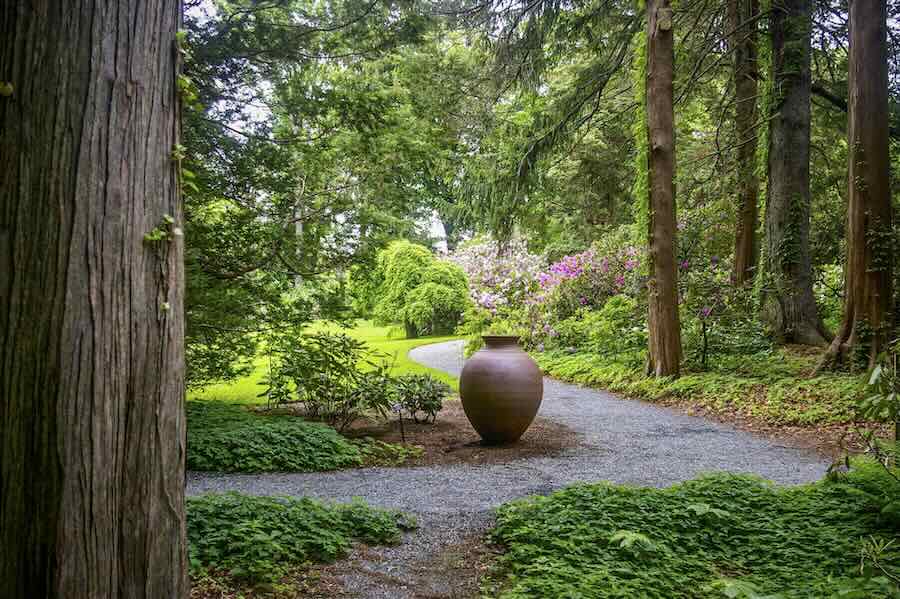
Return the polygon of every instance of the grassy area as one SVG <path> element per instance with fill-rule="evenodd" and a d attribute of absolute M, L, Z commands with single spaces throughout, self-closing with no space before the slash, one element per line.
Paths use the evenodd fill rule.
<path fill-rule="evenodd" d="M 506 549 L 485 589 L 487 595 L 505 599 L 572 598 L 699 599 L 728 597 L 750 599 L 820 599 L 834 597 L 875 599 L 899 596 L 890 581 L 900 576 L 900 547 L 895 546 L 900 523 L 896 508 L 900 485 L 875 463 L 862 463 L 839 481 L 828 481 L 797 487 L 779 487 L 753 477 L 724 474 L 710 475 L 665 489 L 641 488 L 608 484 L 579 484 L 551 495 L 514 501 L 500 508 L 492 538 Z M 860 578 L 861 557 L 867 549 L 893 540 L 893 544 L 875 560 L 862 560 L 867 580 Z"/>
<path fill-rule="evenodd" d="M 787 425 L 808 425 L 852 422 L 862 381 L 860 377 L 837 373 L 829 373 L 814 377 L 810 376 L 818 356 L 812 352 L 801 353 L 786 348 L 770 352 L 745 356 L 716 356 L 714 369 L 704 372 L 685 372 L 679 379 L 649 378 L 631 364 L 622 364 L 613 356 L 584 353 L 550 352 L 534 354 L 536 361 L 546 373 L 560 379 L 603 388 L 637 398 L 653 401 L 665 398 L 680 400 L 717 412 L 736 411 L 774 424 Z"/>
<path fill-rule="evenodd" d="M 415 339 L 404 339 L 402 330 L 398 327 L 382 327 L 373 325 L 370 321 L 359 321 L 356 327 L 349 329 L 342 329 L 335 325 L 315 324 L 311 330 L 322 330 L 343 331 L 353 337 L 366 342 L 373 349 L 386 355 L 388 360 L 394 364 L 394 375 L 428 373 L 451 386 L 454 390 L 458 390 L 458 379 L 444 372 L 428 368 L 413 362 L 408 356 L 409 351 L 418 346 L 456 339 L 458 337 L 426 337 Z M 254 370 L 247 376 L 231 382 L 209 386 L 202 390 L 190 392 L 187 398 L 191 400 L 218 400 L 233 403 L 262 403 L 266 400 L 258 395 L 265 389 L 260 383 L 266 373 L 267 363 L 265 356 L 259 356 L 254 363 Z"/>
<path fill-rule="evenodd" d="M 262 582 L 277 582 L 294 568 L 300 568 L 310 563 L 332 561 L 346 553 L 354 540 L 371 545 L 393 544 L 399 542 L 402 531 L 416 526 L 411 518 L 398 512 L 372 508 L 359 500 L 350 504 L 327 504 L 307 498 L 260 497 L 229 493 L 204 495 L 187 499 L 187 533 L 189 544 L 190 570 L 195 590 L 206 588 L 237 590 L 242 586 Z M 220 596 L 244 596 L 229 594 Z"/>

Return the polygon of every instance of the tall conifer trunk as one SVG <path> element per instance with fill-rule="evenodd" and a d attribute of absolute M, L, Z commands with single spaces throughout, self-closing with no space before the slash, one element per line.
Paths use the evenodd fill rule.
<path fill-rule="evenodd" d="M 6 84 L 0 99 L 0 522 L 0 594 L 4 599 L 83 598 L 181 599 L 187 596 L 184 511 L 185 420 L 184 416 L 182 216 L 175 149 L 179 139 L 176 33 L 182 9 L 178 0 L 8 0 L 0 4 L 0 82 Z"/>
<path fill-rule="evenodd" d="M 818 315 L 812 289 L 813 284 L 809 241 L 810 199 L 810 43 L 811 23 L 810 0 L 773 0 L 770 26 L 772 50 L 772 90 L 768 158 L 768 188 L 765 217 L 766 241 L 763 290 L 763 316 L 775 334 L 782 342 L 825 346 L 828 334 Z"/>
<path fill-rule="evenodd" d="M 892 326 L 892 213 L 890 183 L 886 3 L 882 0 L 851 0 L 850 9 L 849 103 L 848 135 L 849 157 L 849 194 L 847 228 L 846 282 L 842 323 L 822 365 L 832 365 L 846 360 L 852 350 L 860 350 L 868 366 L 872 367 L 889 338 Z"/>
<path fill-rule="evenodd" d="M 733 79 L 735 91 L 735 139 L 737 146 L 736 164 L 738 192 L 735 239 L 734 279 L 736 284 L 742 285 L 751 279 L 757 266 L 758 254 L 757 228 L 758 224 L 758 194 L 759 184 L 756 171 L 758 70 L 757 55 L 759 1 L 755 0 L 728 0 L 728 27 L 731 33 L 730 45 L 733 56 Z"/>
<path fill-rule="evenodd" d="M 673 102 L 674 44 L 672 11 L 668 0 L 647 0 L 647 61 L 646 100 L 648 147 L 649 257 L 650 261 L 649 308 L 648 374 L 655 376 L 678 376 L 682 352 L 678 308 L 677 273 L 675 256 L 676 220 L 675 187 L 674 183 L 675 163 L 674 111 Z"/>

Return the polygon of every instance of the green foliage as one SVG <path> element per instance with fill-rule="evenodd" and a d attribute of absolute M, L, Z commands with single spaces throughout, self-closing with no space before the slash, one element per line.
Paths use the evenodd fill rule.
<path fill-rule="evenodd" d="M 563 348 L 576 347 L 597 355 L 612 356 L 621 363 L 631 365 L 637 368 L 644 362 L 647 339 L 647 332 L 644 314 L 646 307 L 642 305 L 634 298 L 623 295 L 618 295 L 608 299 L 598 311 L 582 309 L 575 315 L 557 323 L 555 329 L 558 334 L 558 346 Z"/>
<path fill-rule="evenodd" d="M 900 575 L 900 552 L 891 544 L 900 529 L 878 516 L 887 497 L 900 492 L 900 484 L 876 464 L 859 462 L 840 482 L 827 481 L 799 487 L 778 487 L 754 477 L 729 474 L 709 475 L 665 489 L 582 483 L 545 497 L 531 497 L 501 506 L 491 537 L 506 548 L 493 576 L 489 594 L 506 599 L 534 599 L 543 597 L 696 599 L 732 597 L 782 599 L 846 597 L 893 598 L 899 594 L 888 578 Z M 875 542 L 881 571 L 859 566 L 861 551 L 871 551 Z"/>
<path fill-rule="evenodd" d="M 818 270 L 816 281 L 813 288 L 818 309 L 826 328 L 831 331 L 836 331 L 841 322 L 843 298 L 843 267 L 835 264 L 824 265 Z"/>
<path fill-rule="evenodd" d="M 331 428 L 322 424 L 309 422 L 299 417 L 290 415 L 272 415 L 250 411 L 243 406 L 214 401 L 190 401 L 186 403 L 187 419 L 187 452 L 186 465 L 189 470 L 227 472 L 304 472 L 333 470 L 364 465 L 364 457 L 359 446 L 341 436 Z"/>
<path fill-rule="evenodd" d="M 370 411 L 385 416 L 391 404 L 390 384 L 387 364 L 375 362 L 379 356 L 366 347 L 365 343 L 346 334 L 323 331 L 307 334 L 288 329 L 287 331 L 275 331 L 266 339 L 271 358 L 268 376 L 261 381 L 266 387 L 264 393 L 270 404 L 278 405 L 295 399 L 303 404 L 309 418 L 322 419 L 342 430 L 354 420 Z"/>
<path fill-rule="evenodd" d="M 806 425 L 855 422 L 857 415 L 857 405 L 861 382 L 857 377 L 834 373 L 824 373 L 811 378 L 808 373 L 815 367 L 815 357 L 795 355 L 785 350 L 743 355 L 722 355 L 704 372 L 687 372 L 677 379 L 646 377 L 640 365 L 624 356 L 579 352 L 556 351 L 533 354 L 539 365 L 548 375 L 581 384 L 597 386 L 633 397 L 652 401 L 679 400 L 717 412 L 740 413 L 759 418 L 772 424 L 791 425 Z"/>
<path fill-rule="evenodd" d="M 430 419 L 433 424 L 438 413 L 442 408 L 443 401 L 451 391 L 450 387 L 444 383 L 428 375 L 407 375 L 396 378 L 397 404 L 404 410 L 417 422 L 419 421 L 419 413 L 423 414 L 426 422 Z"/>
<path fill-rule="evenodd" d="M 416 527 L 412 519 L 400 513 L 372 508 L 359 501 L 343 505 L 326 504 L 309 498 L 260 497 L 229 493 L 204 495 L 187 499 L 187 533 L 189 544 L 190 573 L 195 577 L 209 572 L 224 572 L 230 577 L 248 582 L 276 581 L 292 566 L 300 566 L 310 562 L 330 562 L 346 554 L 354 540 L 371 545 L 395 544 L 400 541 L 402 531 Z"/>
<path fill-rule="evenodd" d="M 404 240 L 393 242 L 378 255 L 378 299 L 374 312 L 376 319 L 383 323 L 404 323 L 409 334 L 449 333 L 455 328 L 461 316 L 469 305 L 467 280 L 462 270 L 454 264 L 436 259 L 426 247 Z"/>
<path fill-rule="evenodd" d="M 688 268 L 683 269 L 679 279 L 682 300 L 680 314 L 686 366 L 704 371 L 709 368 L 711 359 L 730 356 L 765 355 L 771 351 L 772 343 L 767 330 L 759 319 L 759 297 L 745 288 L 734 286 L 731 282 L 731 265 L 715 256 L 709 257 L 695 257 L 694 263 Z"/>
<path fill-rule="evenodd" d="M 892 423 L 895 429 L 894 434 L 895 441 L 900 441 L 900 341 L 894 341 L 870 373 L 865 395 L 859 406 L 860 416 L 864 420 Z"/>
<path fill-rule="evenodd" d="M 635 177 L 632 190 L 635 228 L 640 239 L 647 241 L 649 232 L 649 137 L 646 113 L 647 109 L 646 87 L 647 69 L 647 41 L 645 32 L 639 32 L 635 34 L 636 40 L 632 69 L 632 77 L 638 109 L 633 129 L 636 149 L 635 156 Z"/>

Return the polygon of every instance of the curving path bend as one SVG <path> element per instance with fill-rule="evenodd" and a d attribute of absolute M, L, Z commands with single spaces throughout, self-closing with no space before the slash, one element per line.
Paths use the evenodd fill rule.
<path fill-rule="evenodd" d="M 455 597 L 453 579 L 409 571 L 415 563 L 423 564 L 447 547 L 467 542 L 490 526 L 492 510 L 505 501 L 533 494 L 546 494 L 573 482 L 608 480 L 613 482 L 662 487 L 711 471 L 753 473 L 786 485 L 821 479 L 828 464 L 814 452 L 787 447 L 732 427 L 639 401 L 622 399 L 606 392 L 544 378 L 544 400 L 538 415 L 564 424 L 582 436 L 582 445 L 560 455 L 526 459 L 503 464 L 361 469 L 323 473 L 245 474 L 188 473 L 187 494 L 228 491 L 262 494 L 302 495 L 343 502 L 359 496 L 374 505 L 399 509 L 416 515 L 421 526 L 398 547 L 368 551 L 365 558 L 355 558 L 358 567 L 342 575 L 345 586 L 364 598 Z M 418 347 L 410 352 L 410 358 L 427 366 L 458 375 L 463 365 L 461 340 Z"/>

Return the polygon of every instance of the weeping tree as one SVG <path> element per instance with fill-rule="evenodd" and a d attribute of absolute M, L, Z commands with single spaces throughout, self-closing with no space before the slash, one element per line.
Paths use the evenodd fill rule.
<path fill-rule="evenodd" d="M 171 598 L 187 596 L 184 502 L 185 419 L 184 415 L 182 218 L 179 185 L 179 100 L 176 90 L 179 56 L 176 33 L 182 9 L 176 0 L 56 2 L 13 0 L 0 7 L 0 173 L 0 399 L 0 585 L 2 597 Z"/>
<path fill-rule="evenodd" d="M 823 366 L 833 366 L 849 360 L 854 354 L 869 367 L 874 366 L 879 354 L 890 339 L 892 300 L 892 213 L 890 179 L 886 3 L 880 0 L 854 0 L 850 5 L 849 110 L 848 142 L 849 152 L 849 194 L 846 236 L 847 244 L 845 270 L 846 279 L 842 322 L 823 362 Z"/>
<path fill-rule="evenodd" d="M 729 0 L 727 25 L 730 35 L 730 49 L 733 54 L 733 82 L 735 93 L 735 142 L 737 146 L 737 213 L 735 239 L 734 276 L 735 284 L 744 284 L 752 278 L 758 259 L 758 242 L 756 233 L 758 222 L 758 196 L 759 184 L 756 171 L 758 71 L 757 55 L 759 4 L 758 0 Z"/>
<path fill-rule="evenodd" d="M 647 4 L 646 55 L 646 99 L 648 235 L 650 268 L 649 291 L 649 328 L 647 373 L 656 376 L 678 376 L 682 351 L 678 310 L 677 271 L 675 255 L 676 228 L 674 107 L 673 102 L 674 49 L 673 16 L 669 0 L 649 0 Z"/>
<path fill-rule="evenodd" d="M 811 9 L 810 0 L 776 0 L 772 2 L 770 27 L 771 45 L 771 85 L 768 158 L 767 170 L 768 180 L 765 220 L 766 243 L 762 267 L 764 278 L 762 283 L 763 317 L 781 342 L 824 346 L 829 336 L 818 314 L 814 297 L 809 238 L 810 220 L 810 129 L 811 118 L 810 97 L 810 57 Z"/>

